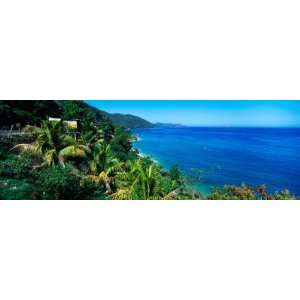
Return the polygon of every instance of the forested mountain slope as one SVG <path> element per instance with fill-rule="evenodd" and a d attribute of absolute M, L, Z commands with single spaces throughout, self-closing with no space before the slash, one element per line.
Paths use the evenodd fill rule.
<path fill-rule="evenodd" d="M 42 120 L 46 119 L 48 117 L 59 117 L 64 119 L 68 119 L 75 114 L 79 120 L 83 113 L 89 112 L 91 116 L 95 116 L 96 120 L 100 122 L 105 119 L 109 119 L 114 126 L 121 126 L 127 128 L 138 128 L 153 127 L 153 124 L 137 116 L 120 114 L 111 114 L 90 106 L 82 101 L 65 101 L 43 100 L 20 100 L 8 101 L 0 100 L 0 126 L 9 126 L 16 123 L 21 123 L 21 125 L 30 124 L 40 124 Z"/>

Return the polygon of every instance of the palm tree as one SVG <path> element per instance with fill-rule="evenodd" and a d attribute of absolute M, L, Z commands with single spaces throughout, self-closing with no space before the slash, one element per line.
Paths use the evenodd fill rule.
<path fill-rule="evenodd" d="M 37 138 L 33 143 L 29 144 L 18 144 L 10 150 L 17 149 L 21 149 L 21 151 L 29 151 L 34 154 L 41 156 L 44 162 L 42 165 L 54 166 L 55 165 L 60 164 L 64 167 L 64 162 L 66 159 L 79 158 L 85 158 L 90 151 L 88 147 L 75 140 L 74 138 L 66 134 L 62 121 L 58 122 L 54 122 L 44 121 L 40 129 L 35 131 L 37 134 Z M 33 128 L 27 128 L 28 130 Z"/>
<path fill-rule="evenodd" d="M 138 179 L 137 172 L 137 161 L 128 161 L 122 166 L 122 170 L 118 173 L 116 177 L 118 189 L 115 193 L 112 194 L 112 198 L 116 200 L 122 200 L 139 199 Z"/>
<path fill-rule="evenodd" d="M 157 190 L 156 191 L 157 183 L 157 174 L 154 163 L 153 165 L 152 163 L 149 167 L 144 168 L 141 164 L 138 164 L 137 169 L 139 182 L 141 186 L 143 195 L 143 199 L 149 199 L 153 197 L 155 197 Z"/>
<path fill-rule="evenodd" d="M 117 173 L 121 170 L 122 164 L 122 163 L 115 159 L 114 159 L 110 161 L 110 166 L 103 170 L 97 175 L 88 175 L 87 177 L 93 181 L 93 182 L 101 184 L 104 184 L 106 191 L 107 194 L 111 194 L 113 191 L 112 185 L 114 184 L 114 179 Z"/>
<path fill-rule="evenodd" d="M 53 133 L 58 129 L 59 123 L 52 124 L 49 122 L 43 122 L 41 128 L 31 126 L 27 126 L 24 128 L 24 132 L 31 136 L 33 131 L 36 136 L 36 140 L 32 143 L 28 143 L 18 144 L 10 150 L 16 150 L 14 149 L 20 150 L 23 152 L 30 152 L 35 155 L 39 156 L 43 158 L 45 164 L 50 165 L 54 165 L 58 159 L 56 153 L 57 153 L 56 149 L 56 145 L 54 143 L 55 139 Z"/>
<path fill-rule="evenodd" d="M 93 158 L 90 162 L 90 169 L 93 175 L 88 175 L 87 177 L 96 183 L 104 184 L 108 194 L 111 194 L 113 191 L 114 178 L 122 169 L 122 164 L 118 159 L 114 158 L 112 154 L 110 145 L 103 143 L 97 143 L 94 147 Z"/>
<path fill-rule="evenodd" d="M 160 185 L 160 175 L 155 164 L 153 163 L 148 166 L 143 165 L 140 159 L 137 161 L 129 162 L 127 165 L 127 169 L 123 170 L 123 172 L 118 175 L 118 179 L 120 184 L 120 188 L 117 192 L 112 195 L 114 199 L 132 199 L 160 199 L 162 196 L 162 191 Z"/>
<path fill-rule="evenodd" d="M 90 148 L 79 141 L 77 141 L 72 137 L 69 136 L 68 138 L 65 138 L 65 147 L 60 150 L 58 154 L 58 159 L 61 165 L 64 166 L 64 161 L 67 159 L 85 159 L 91 152 Z M 68 142 L 66 145 L 66 140 L 68 140 Z"/>
<path fill-rule="evenodd" d="M 104 132 L 103 130 L 98 128 L 98 129 L 93 130 L 81 133 L 81 141 L 86 145 L 91 148 L 97 144 L 101 144 L 104 143 Z"/>

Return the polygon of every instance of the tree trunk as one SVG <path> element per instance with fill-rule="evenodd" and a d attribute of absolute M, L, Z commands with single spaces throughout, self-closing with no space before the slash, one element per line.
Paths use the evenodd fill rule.
<path fill-rule="evenodd" d="M 105 180 L 104 184 L 105 182 L 106 192 L 109 194 L 113 193 L 112 192 L 111 186 L 110 185 L 108 181 L 109 180 Z"/>

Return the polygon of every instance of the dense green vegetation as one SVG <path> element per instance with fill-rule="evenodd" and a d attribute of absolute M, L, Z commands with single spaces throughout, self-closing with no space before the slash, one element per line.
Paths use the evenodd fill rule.
<path fill-rule="evenodd" d="M 21 125 L 32 124 L 40 124 L 42 120 L 46 119 L 49 115 L 50 111 L 52 117 L 59 117 L 62 111 L 58 101 L 12 101 L 8 101 L 0 100 L 0 127 L 5 126 L 9 126 L 13 124 L 20 123 Z"/>
<path fill-rule="evenodd" d="M 226 200 L 284 200 L 297 199 L 298 197 L 294 195 L 290 194 L 289 190 L 277 191 L 273 193 L 268 193 L 266 186 L 264 185 L 254 188 L 244 184 L 239 185 L 241 186 L 230 185 L 226 185 L 223 187 L 214 189 L 207 199 L 215 200 L 213 199 Z"/>
<path fill-rule="evenodd" d="M 112 124 L 117 127 L 131 128 L 154 127 L 155 125 L 137 116 L 120 114 L 110 114 L 92 107 L 81 101 L 45 101 L 47 100 L 40 101 L 36 100 L 28 101 L 8 101 L 0 100 L 0 127 L 19 123 L 22 125 L 32 124 L 30 125 L 40 125 L 42 121 L 46 119 L 50 116 L 63 118 L 65 120 L 70 120 L 79 119 L 81 120 L 84 115 L 84 122 L 81 122 L 82 126 L 87 129 L 92 121 L 96 120 L 100 122 L 104 120 L 110 120 Z"/>
<path fill-rule="evenodd" d="M 115 127 L 109 118 L 98 116 L 87 106 L 78 101 L 65 101 L 60 104 L 57 111 L 63 119 L 79 119 L 80 136 L 76 135 L 74 130 L 67 128 L 63 121 L 50 121 L 37 117 L 31 123 L 27 118 L 27 114 L 19 114 L 18 121 L 24 124 L 28 121 L 27 125 L 23 127 L 22 142 L 9 147 L 2 145 L 0 149 L 1 160 L 0 165 L 0 199 L 7 199 L 142 199 L 191 199 L 201 197 L 188 189 L 179 171 L 175 166 L 169 173 L 163 169 L 149 158 L 140 157 L 137 151 L 133 149 L 132 144 L 134 138 L 128 130 L 123 127 Z"/>
<path fill-rule="evenodd" d="M 121 114 L 109 114 L 109 117 L 115 126 L 118 126 L 128 128 L 150 128 L 155 126 L 157 126 L 139 117 L 131 115 L 125 114 L 127 115 Z"/>
<path fill-rule="evenodd" d="M 19 122 L 22 127 L 23 135 L 7 141 L 0 144 L 0 199 L 113 199 L 117 200 L 136 199 L 205 199 L 202 195 L 192 190 L 184 177 L 176 166 L 167 171 L 148 157 L 143 157 L 131 146 L 134 139 L 127 127 L 135 127 L 130 121 L 126 126 L 115 126 L 107 114 L 90 107 L 81 101 L 0 101 L 0 118 L 2 127 Z M 298 198 L 285 190 L 270 194 L 265 186 L 254 188 L 243 184 L 239 186 L 228 185 L 214 189 L 206 199 L 267 200 L 281 200 Z M 79 129 L 69 129 L 62 120 L 79 120 Z M 52 117 L 61 117 L 62 121 L 47 121 L 50 110 Z"/>

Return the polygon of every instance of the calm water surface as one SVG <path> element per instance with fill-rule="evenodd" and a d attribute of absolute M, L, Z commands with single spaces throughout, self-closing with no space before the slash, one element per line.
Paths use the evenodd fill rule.
<path fill-rule="evenodd" d="M 300 128 L 209 128 L 183 127 L 181 128 L 163 128 L 137 129 L 133 131 L 142 139 L 135 143 L 135 147 L 145 154 L 159 161 L 164 167 L 168 168 L 175 164 L 179 166 L 183 172 L 191 178 L 198 189 L 206 195 L 211 187 L 227 184 L 239 184 L 243 182 L 250 185 L 257 185 L 266 184 L 271 192 L 277 190 L 288 188 L 293 194 L 300 194 Z"/>

